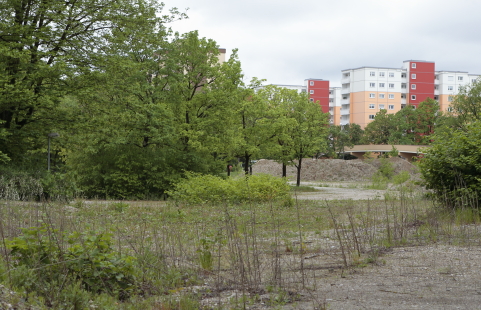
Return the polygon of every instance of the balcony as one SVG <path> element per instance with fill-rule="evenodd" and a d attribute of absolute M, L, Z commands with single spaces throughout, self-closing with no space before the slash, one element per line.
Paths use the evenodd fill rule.
<path fill-rule="evenodd" d="M 345 76 L 343 73 L 341 80 L 341 84 L 350 83 L 351 77 L 349 76 Z"/>
<path fill-rule="evenodd" d="M 348 115 L 350 115 L 350 109 L 348 108 L 344 108 L 346 109 L 341 109 L 340 112 L 341 116 Z"/>

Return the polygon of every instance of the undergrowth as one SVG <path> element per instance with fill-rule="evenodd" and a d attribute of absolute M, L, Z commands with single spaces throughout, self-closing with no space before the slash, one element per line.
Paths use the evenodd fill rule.
<path fill-rule="evenodd" d="M 327 262 L 342 274 L 354 268 L 383 264 L 383 255 L 393 247 L 432 244 L 479 245 L 481 238 L 479 210 L 471 207 L 447 210 L 435 201 L 405 188 L 396 195 L 386 195 L 380 199 L 361 201 L 344 200 L 330 201 L 296 201 L 288 208 L 279 200 L 206 203 L 130 202 L 86 201 L 78 200 L 70 204 L 32 203 L 5 201 L 0 204 L 0 284 L 14 292 L 8 301 L 19 309 L 35 308 L 66 309 L 201 309 L 221 308 L 242 309 L 260 303 L 268 304 L 273 308 L 305 299 L 320 301 L 318 307 L 325 306 L 323 293 L 315 288 L 320 287 L 324 272 L 329 276 L 329 271 L 322 268 Z"/>

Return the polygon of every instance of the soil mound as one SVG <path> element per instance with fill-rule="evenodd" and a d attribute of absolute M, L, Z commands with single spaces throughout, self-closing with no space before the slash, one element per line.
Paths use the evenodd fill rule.
<path fill-rule="evenodd" d="M 330 159 L 315 159 L 307 158 L 302 161 L 301 181 L 307 182 L 312 181 L 332 181 L 336 182 L 343 181 L 366 181 L 371 179 L 373 175 L 377 171 L 381 164 L 380 159 L 354 160 Z M 281 177 L 282 173 L 282 165 L 272 160 L 261 159 L 257 163 L 253 165 L 253 174 L 263 173 Z M 396 157 L 388 159 L 392 164 L 397 175 L 402 171 L 407 171 L 415 178 L 419 178 L 418 168 L 407 161 Z M 294 180 L 296 176 L 296 168 L 290 165 L 287 169 L 287 177 Z"/>

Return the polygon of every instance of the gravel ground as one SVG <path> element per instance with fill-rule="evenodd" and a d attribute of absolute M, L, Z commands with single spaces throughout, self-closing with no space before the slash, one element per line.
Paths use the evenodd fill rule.
<path fill-rule="evenodd" d="M 364 268 L 354 268 L 341 272 L 338 268 L 331 272 L 320 273 L 315 291 L 299 291 L 301 297 L 299 301 L 285 305 L 282 309 L 423 309 L 431 310 L 444 309 L 481 309 L 481 246 L 473 246 L 469 247 L 435 244 L 434 245 L 394 248 L 380 257 L 378 264 L 372 264 Z M 359 188 L 362 182 L 367 183 L 380 165 L 379 160 L 349 160 L 318 160 L 306 159 L 301 176 L 302 184 L 316 187 L 318 192 L 297 193 L 297 199 L 373 199 L 382 197 L 386 191 Z M 253 166 L 253 172 L 280 175 L 281 165 L 269 160 L 261 160 Z M 414 179 L 419 179 L 419 174 L 415 166 L 399 158 L 391 158 L 396 174 L 404 170 L 409 172 Z M 296 172 L 295 167 L 288 167 L 288 175 L 293 181 Z M 337 264 L 327 256 L 320 258 L 324 264 Z M 319 182 L 327 182 L 328 187 L 318 187 Z M 312 276 L 312 269 L 305 272 Z"/>
<path fill-rule="evenodd" d="M 301 181 L 306 182 L 318 181 L 325 182 L 332 182 L 349 181 L 351 182 L 368 181 L 378 169 L 381 163 L 379 159 L 361 160 L 321 159 L 315 159 L 307 158 L 302 161 L 301 177 Z M 282 175 L 282 165 L 271 160 L 262 159 L 253 165 L 253 174 L 260 173 L 264 173 L 278 176 Z M 400 158 L 390 158 L 389 160 L 392 164 L 396 174 L 402 171 L 408 171 L 413 178 L 419 178 L 419 174 L 416 166 Z M 296 168 L 290 165 L 287 169 L 287 177 L 293 181 L 296 177 Z"/>
<path fill-rule="evenodd" d="M 383 265 L 355 269 L 341 276 L 337 275 L 322 280 L 316 292 L 317 300 L 323 301 L 328 309 L 424 309 L 428 310 L 447 309 L 481 309 L 481 247 L 438 246 L 429 246 L 394 248 L 391 252 L 382 256 Z M 306 302 L 302 301 L 295 304 L 287 305 L 282 309 L 320 309 L 313 301 Z"/>

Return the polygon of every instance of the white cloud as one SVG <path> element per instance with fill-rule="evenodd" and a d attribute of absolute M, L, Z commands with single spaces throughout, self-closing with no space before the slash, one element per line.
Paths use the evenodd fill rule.
<path fill-rule="evenodd" d="M 481 53 L 481 44 L 477 32 L 481 25 L 478 13 L 481 9 L 481 2 L 470 0 L 459 1 L 433 0 L 306 0 L 302 2 L 267 0 L 229 0 L 177 0 L 173 3 L 166 2 L 166 7 L 175 6 L 181 9 L 190 7 L 188 20 L 172 23 L 173 29 L 182 32 L 199 29 L 199 35 L 214 39 L 220 46 L 229 49 L 238 48 L 240 59 L 246 77 L 266 78 L 268 83 L 291 84 L 302 84 L 306 77 L 329 79 L 334 86 L 339 84 L 341 70 L 364 66 L 401 67 L 404 60 L 412 59 L 436 61 L 436 69 L 467 71 L 471 73 L 481 73 L 481 63 L 476 59 Z"/>

